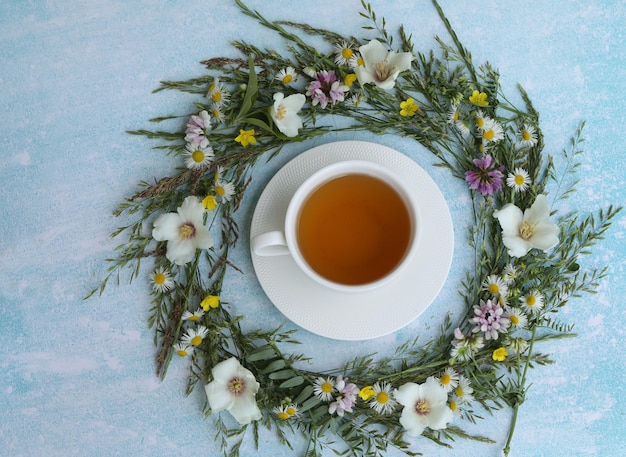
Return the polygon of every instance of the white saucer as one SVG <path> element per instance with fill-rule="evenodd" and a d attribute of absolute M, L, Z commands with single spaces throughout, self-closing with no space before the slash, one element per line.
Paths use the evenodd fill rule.
<path fill-rule="evenodd" d="M 383 165 L 415 184 L 412 190 L 420 205 L 420 217 L 421 229 L 418 249 L 414 259 L 393 283 L 366 293 L 344 293 L 331 290 L 316 283 L 301 271 L 289 255 L 264 257 L 251 253 L 253 265 L 259 281 L 267 296 L 286 317 L 299 326 L 321 336 L 342 340 L 363 340 L 379 337 L 395 331 L 413 321 L 430 305 L 441 289 L 448 274 L 453 255 L 454 237 L 451 216 L 446 202 L 440 190 L 424 169 L 398 151 L 378 144 L 359 141 L 343 141 L 322 145 L 306 151 L 289 162 L 275 174 L 262 193 L 254 212 L 251 227 L 251 237 L 267 231 L 282 230 L 288 204 L 297 187 L 310 175 L 324 166 L 343 160 L 369 160 Z"/>

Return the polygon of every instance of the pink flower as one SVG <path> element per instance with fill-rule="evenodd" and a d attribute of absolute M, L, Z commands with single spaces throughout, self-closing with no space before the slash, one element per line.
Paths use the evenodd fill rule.
<path fill-rule="evenodd" d="M 480 306 L 474 306 L 474 316 L 470 321 L 476 325 L 472 330 L 473 333 L 483 332 L 486 340 L 497 340 L 500 333 L 506 333 L 510 323 L 509 319 L 505 316 L 503 307 L 498 304 L 497 301 L 488 300 L 486 301 L 480 300 Z"/>
<path fill-rule="evenodd" d="M 491 155 L 486 155 L 473 160 L 473 164 L 478 169 L 466 171 L 465 176 L 466 181 L 469 185 L 470 189 L 478 191 L 481 195 L 485 196 L 492 195 L 502 188 L 502 182 L 504 167 L 494 168 L 493 159 Z"/>
<path fill-rule="evenodd" d="M 211 118 L 207 111 L 202 111 L 197 115 L 192 115 L 187 123 L 185 141 L 197 145 L 202 148 L 207 148 L 209 144 L 206 134 L 211 127 Z"/>
<path fill-rule="evenodd" d="M 355 384 L 347 382 L 348 378 L 337 377 L 335 388 L 339 393 L 335 400 L 329 404 L 329 413 L 332 414 L 336 413 L 340 416 L 343 416 L 345 412 L 352 412 L 352 408 L 356 402 L 357 396 L 360 390 Z"/>
<path fill-rule="evenodd" d="M 309 83 L 307 88 L 306 95 L 311 97 L 312 105 L 315 106 L 318 104 L 324 109 L 329 103 L 333 105 L 340 101 L 344 101 L 344 93 L 349 90 L 348 86 L 343 85 L 337 78 L 333 70 L 329 71 L 321 70 L 315 74 L 316 79 Z"/>

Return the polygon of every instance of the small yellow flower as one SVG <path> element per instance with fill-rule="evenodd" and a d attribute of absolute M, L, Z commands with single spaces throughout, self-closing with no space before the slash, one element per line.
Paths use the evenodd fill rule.
<path fill-rule="evenodd" d="M 478 90 L 474 90 L 472 94 L 469 98 L 469 101 L 473 104 L 478 106 L 485 107 L 489 106 L 489 103 L 487 99 L 487 94 L 483 92 L 479 92 Z"/>
<path fill-rule="evenodd" d="M 407 100 L 400 103 L 400 109 L 401 107 L 400 114 L 401 116 L 406 117 L 414 116 L 418 108 L 418 106 L 412 98 L 407 99 Z"/>
<path fill-rule="evenodd" d="M 504 361 L 508 355 L 506 348 L 502 347 L 499 348 L 493 351 L 492 355 L 492 359 L 496 361 Z"/>
<path fill-rule="evenodd" d="M 366 386 L 360 390 L 358 395 L 362 400 L 366 401 L 370 399 L 375 396 L 376 396 L 376 392 L 373 386 Z"/>
<path fill-rule="evenodd" d="M 213 195 L 207 195 L 202 201 L 202 203 L 205 209 L 209 211 L 213 211 L 216 207 L 218 203 L 216 197 Z"/>
<path fill-rule="evenodd" d="M 240 129 L 239 131 L 239 135 L 235 139 L 236 142 L 238 142 L 244 147 L 248 146 L 250 144 L 255 144 L 256 142 L 256 138 L 254 137 L 255 133 L 255 129 L 246 130 Z"/>
<path fill-rule="evenodd" d="M 201 301 L 200 305 L 204 311 L 208 311 L 209 309 L 210 308 L 215 309 L 219 307 L 220 301 L 220 297 L 215 295 L 208 295 Z"/>
<path fill-rule="evenodd" d="M 356 74 L 352 73 L 348 74 L 347 74 L 344 79 L 344 85 L 351 87 L 356 80 L 357 80 L 357 78 Z"/>

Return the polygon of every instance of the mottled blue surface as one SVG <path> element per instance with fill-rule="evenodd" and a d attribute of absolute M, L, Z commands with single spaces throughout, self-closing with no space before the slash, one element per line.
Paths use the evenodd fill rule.
<path fill-rule="evenodd" d="M 109 233 L 128 220 L 115 220 L 110 214 L 118 202 L 135 191 L 137 181 L 168 174 L 176 162 L 151 149 L 152 142 L 123 133 L 128 129 L 147 128 L 149 117 L 192 111 L 191 97 L 177 93 L 150 94 L 162 79 L 186 79 L 201 74 L 200 59 L 235 53 L 228 41 L 244 38 L 265 46 L 281 46 L 281 40 L 238 12 L 235 3 L 224 0 L 100 0 L 6 0 L 0 3 L 0 306 L 0 456 L 145 456 L 217 455 L 212 420 L 203 418 L 201 391 L 185 398 L 186 367 L 174 362 L 164 383 L 155 378 L 152 332 L 147 329 L 149 283 L 144 275 L 131 285 L 111 286 L 100 299 L 81 300 L 106 275 L 105 261 L 119 241 L 109 239 Z M 542 116 L 547 152 L 558 154 L 582 120 L 587 120 L 579 191 L 560 212 L 576 208 L 586 211 L 625 201 L 626 11 L 623 0 L 507 1 L 461 2 L 446 0 L 441 2 L 458 35 L 479 62 L 487 60 L 501 70 L 504 91 L 514 95 L 517 82 L 525 87 Z M 579 338 L 543 344 L 540 350 L 553 354 L 557 364 L 530 372 L 532 387 L 519 417 L 512 456 L 621 456 L 626 445 L 624 321 L 626 216 L 620 215 L 605 241 L 583 263 L 588 266 L 609 266 L 608 277 L 602 281 L 597 294 L 573 300 L 563 312 L 563 320 L 574 324 Z M 319 367 L 335 367 L 354 355 L 395 347 L 396 342 L 419 333 L 428 339 L 447 311 L 458 317 L 460 306 L 456 289 L 469 263 L 469 250 L 463 246 L 467 202 L 462 182 L 452 182 L 445 171 L 428 167 L 449 203 L 457 234 L 458 251 L 444 291 L 422 317 L 395 335 L 367 342 L 334 342 L 300 331 L 306 352 L 317 357 Z M 352 35 L 361 34 L 360 0 L 281 2 L 248 1 L 270 18 L 307 22 Z M 447 35 L 430 1 L 371 0 L 377 15 L 386 17 L 390 29 L 403 22 L 422 51 L 435 46 L 433 35 Z M 247 242 L 241 242 L 234 258 L 247 274 L 227 277 L 226 292 L 237 310 L 270 327 L 282 323 L 281 315 L 265 298 L 252 273 Z M 410 155 L 426 168 L 432 159 L 408 139 L 343 132 L 288 149 L 285 154 L 258 171 L 240 216 L 246 235 L 255 199 L 274 172 L 296 153 L 319 143 L 341 139 L 375 140 Z M 448 452 L 420 437 L 416 447 L 426 455 L 499 456 L 511 415 L 505 410 L 468 429 L 497 439 L 496 446 L 460 441 Z M 268 434 L 262 434 L 258 456 L 291 455 Z M 301 453 L 305 442 L 296 436 L 294 448 Z M 254 453 L 247 441 L 242 454 Z"/>

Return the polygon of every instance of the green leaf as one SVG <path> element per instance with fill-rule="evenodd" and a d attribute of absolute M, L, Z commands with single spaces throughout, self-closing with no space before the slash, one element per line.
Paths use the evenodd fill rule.
<path fill-rule="evenodd" d="M 249 362 L 253 362 L 263 360 L 267 360 L 276 356 L 276 351 L 272 347 L 268 345 L 264 345 L 250 352 L 246 357 Z"/>
<path fill-rule="evenodd" d="M 303 402 L 301 407 L 299 411 L 304 412 L 318 405 L 321 401 L 318 397 L 314 396 Z"/>
<path fill-rule="evenodd" d="M 245 94 L 241 106 L 239 113 L 237 118 L 242 118 L 246 116 L 250 111 L 258 94 L 258 83 L 257 76 L 255 72 L 254 61 L 251 57 L 248 61 L 249 71 L 249 76 Z"/>
<path fill-rule="evenodd" d="M 260 371 L 263 373 L 271 373 L 284 368 L 286 365 L 286 363 L 284 359 L 279 359 L 272 362 L 265 368 Z"/>
<path fill-rule="evenodd" d="M 298 386 L 304 383 L 304 378 L 300 376 L 296 376 L 292 378 L 285 381 L 279 385 L 279 388 L 286 389 Z"/>
<path fill-rule="evenodd" d="M 292 369 L 286 369 L 280 371 L 274 372 L 269 375 L 270 379 L 277 380 L 290 378 L 294 376 L 294 373 Z"/>

